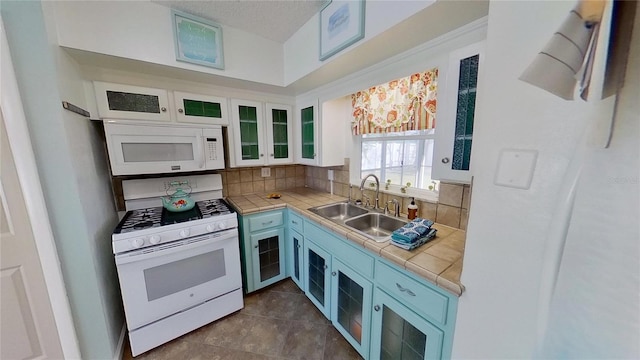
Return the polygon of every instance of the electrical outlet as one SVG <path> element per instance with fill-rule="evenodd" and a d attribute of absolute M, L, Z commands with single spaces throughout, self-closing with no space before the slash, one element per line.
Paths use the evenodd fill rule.
<path fill-rule="evenodd" d="M 334 170 L 329 169 L 328 172 L 328 180 L 334 180 Z"/>
<path fill-rule="evenodd" d="M 270 168 L 266 167 L 265 168 L 261 168 L 261 176 L 264 177 L 270 177 L 271 175 L 271 173 Z"/>

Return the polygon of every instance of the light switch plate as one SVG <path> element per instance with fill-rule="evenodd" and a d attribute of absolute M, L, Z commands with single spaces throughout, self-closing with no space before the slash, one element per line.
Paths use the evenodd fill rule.
<path fill-rule="evenodd" d="M 523 189 L 529 189 L 533 176 L 537 159 L 538 151 L 534 150 L 510 149 L 503 149 L 500 154 L 497 168 L 494 180 L 494 185 Z"/>
<path fill-rule="evenodd" d="M 270 177 L 271 175 L 270 168 L 266 167 L 262 168 L 261 169 L 261 177 Z"/>

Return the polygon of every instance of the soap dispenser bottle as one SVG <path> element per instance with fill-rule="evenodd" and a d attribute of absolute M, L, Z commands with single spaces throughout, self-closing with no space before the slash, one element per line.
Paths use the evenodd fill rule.
<path fill-rule="evenodd" d="M 410 204 L 408 206 L 408 212 L 407 210 L 408 215 L 408 219 L 411 220 L 415 219 L 417 217 L 418 207 L 415 202 L 415 200 L 412 196 Z"/>

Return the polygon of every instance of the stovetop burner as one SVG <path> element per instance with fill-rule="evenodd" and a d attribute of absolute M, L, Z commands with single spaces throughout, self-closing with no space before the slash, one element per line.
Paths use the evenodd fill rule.
<path fill-rule="evenodd" d="M 212 199 L 196 202 L 196 206 L 190 210 L 182 212 L 171 212 L 162 207 L 158 207 L 134 210 L 128 211 L 118 225 L 114 231 L 115 234 L 124 233 L 156 227 L 207 218 L 220 215 L 229 214 L 234 212 L 223 199 Z"/>

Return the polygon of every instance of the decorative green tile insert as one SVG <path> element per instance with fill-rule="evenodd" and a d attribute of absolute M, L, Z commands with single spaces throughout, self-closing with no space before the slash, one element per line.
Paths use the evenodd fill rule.
<path fill-rule="evenodd" d="M 240 132 L 242 155 L 242 160 L 255 160 L 259 158 L 258 136 L 257 119 L 257 109 L 254 107 L 241 105 L 238 107 L 240 124 Z"/>
<path fill-rule="evenodd" d="M 477 81 L 479 61 L 479 55 L 475 55 L 464 59 L 460 61 L 460 74 L 459 81 L 455 132 L 452 169 L 457 170 L 469 170 L 475 110 L 475 106 L 477 87 Z"/>
<path fill-rule="evenodd" d="M 273 150 L 274 158 L 279 159 L 288 158 L 288 126 L 287 111 L 278 109 L 272 109 L 272 115 L 273 123 L 272 127 L 273 133 L 273 140 L 274 146 Z"/>
<path fill-rule="evenodd" d="M 206 117 L 215 118 L 222 118 L 221 109 L 221 104 L 203 101 L 184 99 L 183 102 L 185 115 L 190 116 Z"/>
<path fill-rule="evenodd" d="M 314 142 L 314 128 L 313 107 L 308 107 L 301 110 L 301 120 L 302 142 L 302 158 L 310 159 L 314 158 L 315 149 Z"/>

